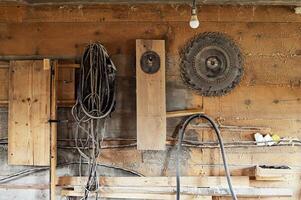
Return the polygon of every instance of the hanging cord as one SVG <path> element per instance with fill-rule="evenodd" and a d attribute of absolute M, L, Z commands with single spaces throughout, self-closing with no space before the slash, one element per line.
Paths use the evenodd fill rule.
<path fill-rule="evenodd" d="M 203 114 L 194 114 L 196 115 L 192 115 L 185 120 L 181 128 L 180 128 L 178 137 L 179 137 L 178 141 L 177 152 L 176 172 L 176 183 L 177 181 L 176 190 L 176 200 L 180 200 L 180 188 L 181 190 L 180 181 L 180 157 L 182 142 L 184 137 L 185 131 L 189 123 L 193 120 L 197 118 L 201 118 L 205 119 L 210 122 L 217 136 L 220 147 L 224 167 L 228 184 L 232 197 L 233 200 L 237 200 L 237 197 L 235 192 L 233 188 L 229 170 L 225 154 L 225 151 L 224 146 L 220 132 L 220 131 L 217 125 L 212 119 L 207 116 Z"/>
<path fill-rule="evenodd" d="M 49 167 L 39 167 L 37 168 L 32 168 L 23 170 L 7 176 L 3 178 L 0 178 L 0 185 L 3 184 L 28 176 L 32 174 L 40 172 L 49 170 Z M 104 167 L 110 169 L 112 169 L 118 171 L 122 171 L 122 172 L 130 174 L 134 176 L 144 177 L 144 175 L 136 171 L 122 167 L 113 165 L 103 164 L 97 163 L 97 167 Z M 81 163 L 75 162 L 68 162 L 64 163 L 60 163 L 56 166 L 60 168 L 71 165 L 77 165 Z M 80 164 L 86 165 L 89 164 L 84 162 Z"/>
<path fill-rule="evenodd" d="M 88 180 L 85 187 L 85 194 L 82 200 L 88 199 L 90 192 L 96 192 L 96 199 L 98 199 L 98 195 L 99 183 L 97 171 L 97 158 L 99 157 L 105 131 L 106 119 L 114 109 L 115 105 L 115 84 L 116 68 L 110 58 L 105 48 L 99 43 L 92 43 L 86 48 L 82 57 L 81 63 L 79 85 L 77 92 L 77 100 L 72 109 L 72 114 L 76 122 L 75 139 L 75 145 L 80 155 L 79 173 L 81 177 L 82 165 L 82 159 L 88 162 Z"/>

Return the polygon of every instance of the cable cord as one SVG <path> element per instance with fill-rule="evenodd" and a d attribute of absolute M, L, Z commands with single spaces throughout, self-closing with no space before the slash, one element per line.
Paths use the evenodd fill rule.
<path fill-rule="evenodd" d="M 82 200 L 88 199 L 90 192 L 98 192 L 99 184 L 97 170 L 97 159 L 100 155 L 101 147 L 103 141 L 105 130 L 106 120 L 115 107 L 115 94 L 116 86 L 115 82 L 116 72 L 116 68 L 110 58 L 105 48 L 99 43 L 93 43 L 87 46 L 82 57 L 80 71 L 79 86 L 77 90 L 77 100 L 72 109 L 72 114 L 76 122 L 75 137 L 75 145 L 80 155 L 80 162 L 81 164 L 83 159 L 89 163 L 88 168 L 88 180 L 85 189 L 85 194 Z M 82 166 L 80 163 L 79 169 L 79 174 L 81 177 Z M 98 199 L 98 195 L 96 195 L 96 199 Z"/>
<path fill-rule="evenodd" d="M 25 177 L 27 176 L 35 173 L 44 171 L 49 170 L 49 167 L 41 167 L 37 168 L 32 168 L 23 170 L 7 176 L 3 178 L 0 178 L 0 185 L 11 181 L 16 180 L 20 178 Z M 136 171 L 122 167 L 113 165 L 103 164 L 97 163 L 97 166 L 103 167 L 111 169 L 123 171 L 123 172 L 128 173 L 134 176 L 144 177 L 144 175 Z M 90 163 L 82 162 L 83 163 L 74 162 L 68 162 L 66 163 L 61 163 L 56 166 L 62 168 L 63 167 L 71 165 L 75 165 L 82 164 L 86 165 Z"/>
<path fill-rule="evenodd" d="M 183 138 L 184 138 L 185 131 L 187 127 L 191 121 L 197 118 L 202 118 L 207 120 L 212 126 L 216 134 L 219 143 L 225 171 L 229 189 L 233 200 L 237 200 L 237 197 L 232 185 L 231 176 L 230 178 L 230 173 L 226 158 L 224 145 L 222 139 L 222 135 L 221 137 L 220 131 L 216 123 L 210 118 L 206 115 L 202 114 L 194 114 L 196 115 L 192 115 L 185 120 L 182 126 L 179 130 L 177 150 L 176 174 L 176 200 L 180 200 L 181 187 L 180 184 L 180 156 Z"/>

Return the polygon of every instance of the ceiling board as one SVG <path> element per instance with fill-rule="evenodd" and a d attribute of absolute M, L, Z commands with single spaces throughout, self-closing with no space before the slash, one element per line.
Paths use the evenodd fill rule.
<path fill-rule="evenodd" d="M 109 4 L 116 3 L 121 4 L 125 3 L 127 4 L 148 3 L 152 3 L 185 4 L 189 4 L 193 1 L 191 0 L 8 0 L 4 2 L 15 2 L 20 3 L 37 5 L 42 4 L 99 4 L 97 3 L 105 4 Z M 199 4 L 210 5 L 278 5 L 295 6 L 299 6 L 301 5 L 301 1 L 299 0 L 197 0 L 198 5 Z"/>

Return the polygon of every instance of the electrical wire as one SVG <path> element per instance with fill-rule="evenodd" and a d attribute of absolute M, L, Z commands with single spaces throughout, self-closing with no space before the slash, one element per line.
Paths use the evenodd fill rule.
<path fill-rule="evenodd" d="M 37 168 L 33 168 L 20 171 L 0 179 L 0 184 L 6 183 L 28 175 L 43 171 L 49 170 L 49 167 L 41 167 Z M 143 177 L 144 175 L 138 172 L 132 170 L 117 166 L 112 165 L 104 164 L 97 163 L 97 166 L 99 166 L 116 170 L 120 170 L 131 174 L 136 176 Z M 68 162 L 66 163 L 62 163 L 57 165 L 57 167 L 64 167 L 64 166 L 80 164 L 79 162 Z M 80 163 L 83 164 L 88 164 L 90 163 L 84 162 Z"/>
<path fill-rule="evenodd" d="M 177 152 L 176 173 L 176 200 L 180 200 L 181 187 L 180 184 L 180 156 L 182 143 L 184 136 L 186 128 L 191 121 L 197 118 L 202 118 L 207 120 L 212 126 L 217 136 L 220 147 L 224 167 L 228 184 L 229 189 L 233 200 L 237 200 L 237 197 L 232 185 L 231 176 L 230 178 L 230 173 L 226 158 L 224 146 L 220 132 L 220 131 L 217 125 L 212 119 L 207 116 L 203 114 L 194 114 L 196 115 L 192 115 L 185 120 L 183 124 L 179 130 Z"/>
<path fill-rule="evenodd" d="M 96 168 L 97 166 L 97 158 L 99 157 L 105 131 L 106 120 L 114 109 L 115 105 L 115 83 L 116 69 L 107 52 L 103 45 L 97 42 L 88 45 L 83 54 L 81 62 L 79 85 L 77 92 L 77 100 L 72 109 L 72 114 L 76 122 L 75 140 L 75 144 L 80 156 L 80 163 L 84 159 L 89 163 L 88 172 L 88 180 L 85 189 L 85 194 L 82 200 L 88 199 L 89 193 L 97 191 L 99 187 L 98 177 Z M 81 163 L 79 168 L 79 174 L 81 177 L 82 166 Z M 81 135 L 85 135 L 85 140 L 83 143 Z M 96 195 L 96 199 L 98 199 L 98 195 Z"/>

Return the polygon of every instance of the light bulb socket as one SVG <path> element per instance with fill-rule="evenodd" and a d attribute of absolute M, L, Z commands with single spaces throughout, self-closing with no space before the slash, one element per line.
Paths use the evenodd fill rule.
<path fill-rule="evenodd" d="M 192 7 L 191 14 L 192 15 L 196 15 L 197 13 L 197 8 L 196 7 Z"/>

